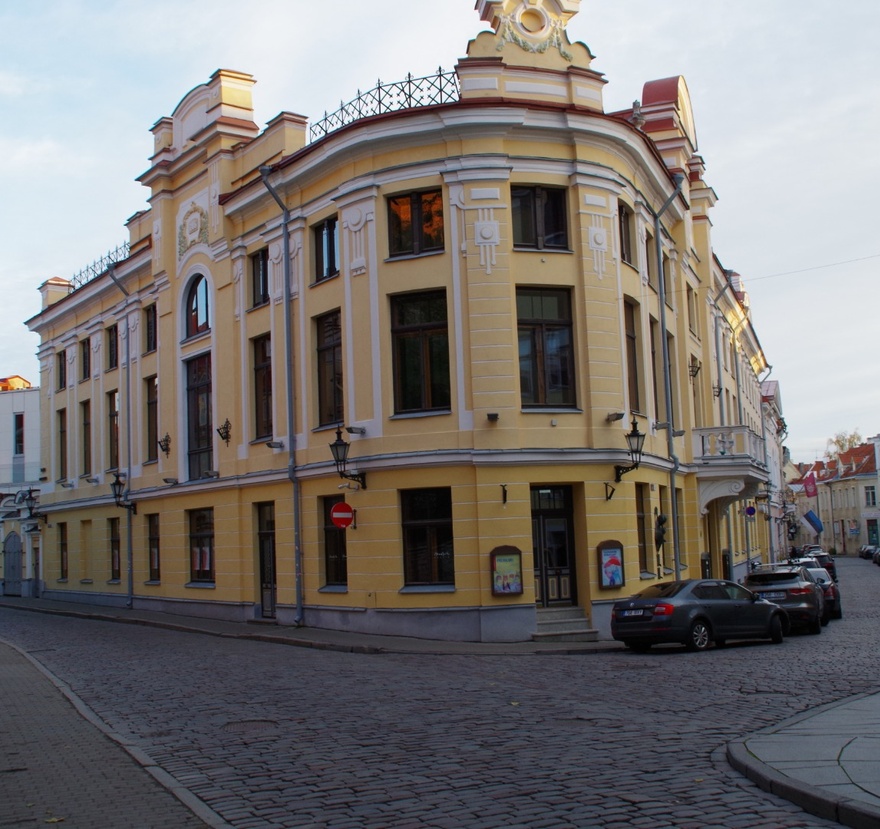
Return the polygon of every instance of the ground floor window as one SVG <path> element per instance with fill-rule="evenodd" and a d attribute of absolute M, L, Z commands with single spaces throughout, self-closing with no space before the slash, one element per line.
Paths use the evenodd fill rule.
<path fill-rule="evenodd" d="M 110 581 L 119 581 L 121 577 L 120 550 L 120 523 L 119 518 L 110 518 L 108 521 L 108 528 L 110 551 Z"/>
<path fill-rule="evenodd" d="M 214 549 L 214 517 L 212 508 L 193 510 L 189 512 L 189 537 L 191 556 L 191 582 L 214 582 L 215 578 Z"/>
<path fill-rule="evenodd" d="M 346 530 L 335 526 L 332 521 L 330 514 L 333 506 L 344 501 L 343 495 L 322 498 L 325 581 L 325 586 L 347 586 L 347 563 Z"/>
<path fill-rule="evenodd" d="M 146 516 L 147 520 L 149 564 L 149 580 L 157 583 L 160 579 L 161 574 L 160 565 L 160 541 L 159 514 L 150 514 Z"/>
<path fill-rule="evenodd" d="M 57 534 L 59 557 L 59 578 L 62 580 L 67 580 L 69 575 L 68 564 L 68 529 L 66 523 L 57 523 Z"/>
<path fill-rule="evenodd" d="M 401 492 L 404 568 L 406 586 L 429 585 L 454 585 L 454 558 L 451 490 L 447 488 L 431 488 L 427 489 L 405 490 Z"/>

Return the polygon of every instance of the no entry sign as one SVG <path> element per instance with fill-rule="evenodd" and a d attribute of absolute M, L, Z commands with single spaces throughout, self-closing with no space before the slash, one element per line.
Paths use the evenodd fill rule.
<path fill-rule="evenodd" d="M 333 524 L 338 528 L 345 529 L 351 525 L 354 519 L 354 512 L 351 506 L 344 502 L 340 502 L 333 505 L 330 511 L 330 517 Z"/>

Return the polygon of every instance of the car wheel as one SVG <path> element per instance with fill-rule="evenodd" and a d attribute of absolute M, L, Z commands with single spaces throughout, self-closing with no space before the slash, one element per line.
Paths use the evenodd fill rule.
<path fill-rule="evenodd" d="M 839 602 L 835 608 L 833 615 L 833 619 L 842 619 L 842 608 Z"/>
<path fill-rule="evenodd" d="M 782 620 L 777 614 L 771 618 L 769 631 L 771 640 L 774 644 L 781 644 L 784 638 Z"/>
<path fill-rule="evenodd" d="M 822 630 L 822 620 L 818 615 L 816 618 L 811 620 L 808 626 L 808 632 L 814 635 L 821 634 Z"/>
<path fill-rule="evenodd" d="M 826 605 L 821 618 L 821 624 L 823 627 L 828 625 L 831 619 L 831 615 L 830 608 Z"/>
<path fill-rule="evenodd" d="M 687 649 L 693 651 L 702 651 L 708 648 L 712 640 L 710 627 L 706 621 L 699 619 L 694 621 L 691 625 L 686 643 Z"/>

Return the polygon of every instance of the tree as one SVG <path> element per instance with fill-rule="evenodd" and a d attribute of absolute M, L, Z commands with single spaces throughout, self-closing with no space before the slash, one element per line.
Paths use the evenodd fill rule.
<path fill-rule="evenodd" d="M 836 433 L 834 437 L 828 439 L 825 454 L 826 460 L 834 460 L 842 453 L 860 445 L 863 439 L 857 428 L 849 433 L 842 431 Z"/>

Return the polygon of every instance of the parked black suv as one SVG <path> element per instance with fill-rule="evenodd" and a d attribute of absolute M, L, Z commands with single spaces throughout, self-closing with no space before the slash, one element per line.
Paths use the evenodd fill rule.
<path fill-rule="evenodd" d="M 791 625 L 805 628 L 811 634 L 821 634 L 823 622 L 827 623 L 828 616 L 825 612 L 824 603 L 824 592 L 822 588 L 804 567 L 793 565 L 771 565 L 759 567 L 747 575 L 742 584 L 761 598 L 776 604 L 785 609 L 789 616 Z"/>

